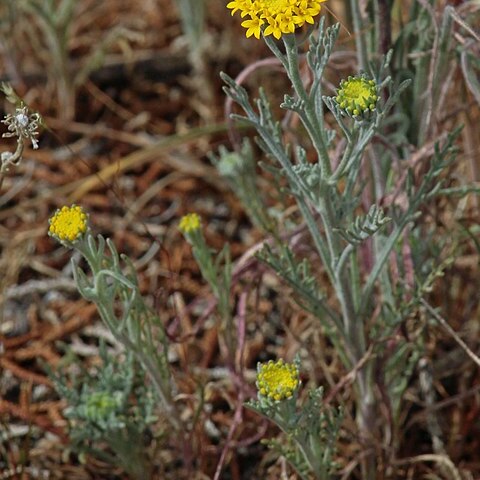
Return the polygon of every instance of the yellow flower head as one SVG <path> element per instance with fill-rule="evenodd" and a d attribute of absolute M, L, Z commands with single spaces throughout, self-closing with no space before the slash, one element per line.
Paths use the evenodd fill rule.
<path fill-rule="evenodd" d="M 298 367 L 294 364 L 286 363 L 281 359 L 276 362 L 271 361 L 261 364 L 259 362 L 257 369 L 257 379 L 256 384 L 260 395 L 274 401 L 279 401 L 290 398 L 297 389 L 300 383 Z"/>
<path fill-rule="evenodd" d="M 342 80 L 335 99 L 340 108 L 344 110 L 351 115 L 355 117 L 364 115 L 375 109 L 378 98 L 377 90 L 377 86 L 374 80 L 370 80 L 363 75 L 353 77 L 349 76 L 347 80 Z"/>
<path fill-rule="evenodd" d="M 201 220 L 198 214 L 194 213 L 191 213 L 184 216 L 180 219 L 179 226 L 179 230 L 184 234 L 191 233 L 201 228 Z"/>
<path fill-rule="evenodd" d="M 242 22 L 242 26 L 247 29 L 246 34 L 247 38 L 253 35 L 259 40 L 262 27 L 265 27 L 262 33 L 266 36 L 273 34 L 275 38 L 279 39 L 284 34 L 293 33 L 297 27 L 301 27 L 306 23 L 314 24 L 314 17 L 320 13 L 321 5 L 325 0 L 234 0 L 227 3 L 227 8 L 232 10 L 232 15 L 240 11 L 242 18 L 248 16 L 249 18 Z"/>
<path fill-rule="evenodd" d="M 48 234 L 54 237 L 61 242 L 68 242 L 72 243 L 79 239 L 87 230 L 88 226 L 88 216 L 80 206 L 74 205 L 70 207 L 64 206 L 56 211 L 54 215 L 49 220 L 49 227 Z"/>

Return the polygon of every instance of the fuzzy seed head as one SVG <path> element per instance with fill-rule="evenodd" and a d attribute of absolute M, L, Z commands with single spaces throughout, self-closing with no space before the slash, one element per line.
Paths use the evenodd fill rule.
<path fill-rule="evenodd" d="M 25 106 L 17 108 L 14 114 L 7 114 L 1 122 L 7 125 L 8 131 L 1 136 L 4 137 L 17 137 L 20 139 L 29 139 L 31 142 L 34 149 L 38 149 L 38 141 L 36 138 L 38 135 L 38 129 L 42 119 L 40 115 L 36 112 L 32 112 Z"/>

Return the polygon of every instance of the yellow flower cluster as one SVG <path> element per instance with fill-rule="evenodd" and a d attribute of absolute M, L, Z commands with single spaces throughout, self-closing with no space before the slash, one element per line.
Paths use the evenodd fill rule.
<path fill-rule="evenodd" d="M 49 220 L 49 228 L 48 233 L 60 241 L 74 242 L 86 232 L 88 227 L 88 217 L 82 207 L 73 204 L 71 207 L 64 206 L 56 211 L 54 215 Z"/>
<path fill-rule="evenodd" d="M 180 220 L 178 229 L 184 234 L 187 234 L 200 229 L 201 227 L 201 221 L 199 215 L 195 213 L 191 213 L 183 216 Z"/>
<path fill-rule="evenodd" d="M 346 111 L 351 115 L 356 116 L 360 116 L 371 111 L 375 110 L 376 104 L 378 99 L 377 88 L 375 81 L 367 79 L 364 75 L 352 77 L 350 75 L 347 80 L 342 80 L 335 99 L 340 108 Z"/>
<path fill-rule="evenodd" d="M 234 0 L 227 3 L 227 8 L 232 10 L 232 15 L 240 10 L 242 18 L 247 16 L 250 18 L 244 21 L 240 24 L 247 29 L 246 34 L 247 38 L 253 35 L 259 40 L 262 27 L 265 27 L 262 33 L 266 36 L 273 34 L 275 38 L 279 39 L 284 34 L 293 33 L 297 27 L 301 27 L 306 23 L 314 24 L 314 17 L 320 13 L 321 5 L 325 0 Z"/>
<path fill-rule="evenodd" d="M 299 385 L 299 371 L 295 364 L 286 363 L 281 359 L 275 362 L 271 360 L 267 363 L 259 364 L 258 368 L 256 385 L 261 396 L 268 398 L 275 401 L 279 401 L 290 398 L 297 389 Z"/>

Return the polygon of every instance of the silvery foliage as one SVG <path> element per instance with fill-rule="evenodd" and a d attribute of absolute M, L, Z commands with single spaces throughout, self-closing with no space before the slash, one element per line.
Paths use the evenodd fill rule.
<path fill-rule="evenodd" d="M 244 115 L 231 115 L 237 120 L 254 128 L 258 136 L 256 140 L 269 162 L 267 170 L 283 178 L 282 190 L 294 200 L 302 220 L 297 227 L 311 236 L 311 242 L 304 243 L 302 252 L 297 244 L 282 241 L 291 231 L 275 233 L 258 256 L 276 272 L 293 290 L 298 303 L 318 319 L 346 368 L 350 370 L 362 364 L 356 377 L 355 399 L 357 408 L 356 420 L 362 435 L 368 436 L 376 427 L 375 360 L 363 362 L 369 357 L 371 348 L 381 344 L 381 338 L 392 334 L 406 317 L 399 314 L 388 324 L 383 310 L 375 328 L 370 327 L 376 289 L 389 307 L 399 313 L 402 299 L 392 295 L 396 280 L 391 278 L 387 269 L 389 258 L 398 251 L 401 240 L 409 231 L 425 203 L 442 193 L 443 181 L 442 173 L 455 156 L 454 143 L 458 130 L 438 141 L 421 177 L 413 168 L 409 168 L 404 179 L 398 178 L 398 187 L 404 194 L 405 202 L 379 203 L 392 189 L 378 196 L 372 204 L 366 206 L 366 213 L 359 213 L 365 206 L 362 201 L 366 183 L 361 174 L 367 174 L 366 153 L 372 151 L 372 139 L 390 134 L 385 127 L 395 113 L 400 95 L 409 87 L 410 79 L 397 83 L 388 75 L 392 52 L 388 53 L 378 64 L 369 66 L 368 76 L 376 82 L 380 100 L 368 119 L 353 119 L 345 116 L 333 97 L 322 95 L 322 77 L 339 32 L 339 24 L 325 30 L 322 18 L 318 32 L 309 36 L 310 47 L 306 57 L 312 82 L 305 84 L 300 72 L 298 47 L 295 35 L 282 35 L 283 50 L 269 37 L 264 38 L 267 45 L 283 66 L 293 88 L 293 94 L 286 95 L 281 107 L 298 115 L 307 138 L 304 146 L 299 134 L 295 145 L 286 145 L 282 125 L 275 117 L 265 92 L 261 89 L 255 103 L 251 102 L 247 90 L 223 73 L 224 91 L 243 109 Z M 406 366 L 413 357 L 411 350 L 399 344 L 384 372 L 386 381 L 396 378 L 403 381 L 391 382 L 389 402 L 398 410 L 412 368 Z M 331 161 L 334 142 L 339 134 L 343 136 L 338 161 Z M 363 247 L 371 252 L 372 264 L 366 266 L 362 261 Z M 325 117 L 327 110 L 339 126 L 334 130 L 328 127 Z M 317 478 L 323 478 L 311 468 Z"/>
<path fill-rule="evenodd" d="M 71 448 L 82 457 L 86 454 L 93 454 L 115 465 L 120 464 L 132 478 L 146 478 L 148 469 L 146 459 L 146 434 L 150 426 L 158 420 L 155 414 L 157 400 L 145 380 L 145 375 L 132 352 L 125 352 L 122 358 L 114 358 L 108 353 L 106 345 L 102 342 L 100 346 L 101 363 L 92 370 L 81 369 L 74 374 L 67 374 L 66 369 L 58 370 L 54 373 L 50 368 L 46 367 L 55 388 L 59 394 L 67 403 L 63 413 L 68 422 Z M 103 447 L 104 443 L 110 447 L 107 453 Z"/>
<path fill-rule="evenodd" d="M 168 420 L 174 428 L 180 428 L 180 421 L 172 398 L 174 386 L 168 362 L 168 339 L 163 325 L 155 310 L 147 304 L 140 291 L 135 267 L 129 257 L 119 253 L 111 240 L 98 235 L 97 239 L 89 232 L 75 244 L 74 248 L 80 252 L 87 262 L 93 277 L 89 277 L 72 257 L 73 274 L 78 290 L 85 299 L 96 304 L 101 317 L 118 342 L 134 355 L 149 376 Z"/>

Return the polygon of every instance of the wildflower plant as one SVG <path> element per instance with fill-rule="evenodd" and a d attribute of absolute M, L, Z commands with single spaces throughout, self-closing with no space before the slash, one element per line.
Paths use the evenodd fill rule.
<path fill-rule="evenodd" d="M 100 346 L 101 364 L 92 372 L 83 371 L 75 376 L 59 372 L 54 373 L 46 367 L 57 391 L 68 404 L 63 413 L 68 422 L 71 448 L 83 461 L 87 461 L 86 455 L 92 455 L 113 465 L 119 465 L 133 478 L 147 478 L 149 471 L 146 453 L 147 447 L 145 443 L 146 434 L 150 426 L 158 420 L 155 415 L 156 399 L 146 383 L 144 370 L 138 365 L 133 353 L 126 352 L 124 360 L 113 359 L 103 342 Z M 108 449 L 102 447 L 106 444 Z"/>
<path fill-rule="evenodd" d="M 129 353 L 134 354 L 139 363 L 148 374 L 163 408 L 166 418 L 176 430 L 180 428 L 180 421 L 172 398 L 173 384 L 168 362 L 168 344 L 163 325 L 158 316 L 146 303 L 140 293 L 135 269 L 130 259 L 125 255 L 119 255 L 112 241 L 100 235 L 95 239 L 88 225 L 88 216 L 82 207 L 76 205 L 60 207 L 50 218 L 48 234 L 67 247 L 75 250 L 85 259 L 92 275 L 91 280 L 72 257 L 73 274 L 78 290 L 84 298 L 96 304 L 101 318 L 119 343 L 123 345 Z M 123 260 L 125 267 L 120 264 Z"/>
<path fill-rule="evenodd" d="M 203 232 L 200 216 L 195 213 L 190 213 L 183 216 L 180 220 L 178 227 L 181 232 L 192 247 L 193 254 L 202 274 L 203 278 L 207 281 L 217 301 L 217 309 L 220 316 L 223 336 L 230 359 L 233 354 L 235 346 L 233 331 L 233 326 L 232 307 L 230 301 L 230 294 L 232 279 L 232 266 L 229 245 L 225 244 L 224 248 L 219 252 L 214 252 L 207 244 Z"/>
<path fill-rule="evenodd" d="M 435 45 L 423 37 L 420 50 L 433 50 L 439 60 L 428 69 L 428 55 L 406 58 L 415 81 L 399 80 L 398 68 L 403 66 L 401 55 L 391 50 L 372 56 L 367 44 L 358 2 L 351 2 L 359 67 L 327 92 L 324 75 L 340 31 L 339 23 L 326 28 L 325 18 L 319 18 L 325 0 L 227 0 L 226 7 L 240 19 L 247 38 L 263 40 L 282 66 L 292 86 L 280 106 L 290 117 L 297 116 L 303 128 L 284 136 L 285 121 L 277 119 L 263 88 L 253 103 L 246 90 L 224 73 L 225 92 L 239 105 L 245 114 L 232 117 L 254 128 L 266 160 L 259 164 L 275 178 L 278 197 L 292 199 L 299 215 L 277 223 L 274 208 L 268 208 L 259 185 L 253 150 L 247 140 L 235 153 L 223 148 L 211 160 L 244 204 L 251 219 L 269 238 L 256 256 L 291 288 L 298 305 L 316 319 L 349 375 L 359 440 L 366 449 L 361 464 L 363 480 L 378 478 L 374 447 L 387 438 L 392 438 L 388 451 L 396 453 L 404 393 L 426 348 L 422 338 L 402 335 L 406 319 L 426 305 L 423 298 L 450 263 L 422 266 L 422 232 L 415 224 L 429 202 L 448 191 L 444 186 L 444 172 L 454 158 L 457 131 L 432 140 L 420 169 L 409 163 L 412 145 L 421 146 L 432 131 L 432 106 L 440 97 L 439 79 L 444 74 L 453 19 L 446 8 Z M 143 371 L 147 373 L 167 420 L 178 433 L 184 425 L 175 403 L 175 386 L 169 369 L 167 337 L 159 317 L 142 298 L 132 260 L 118 253 L 111 240 L 91 234 L 88 215 L 79 205 L 61 207 L 50 219 L 49 235 L 80 254 L 89 272 L 72 259 L 74 278 L 81 296 L 97 305 L 102 320 L 126 350 L 126 362 L 119 367 L 105 355 L 100 381 L 86 380 L 83 386 L 72 389 L 68 380 L 56 378 L 56 387 L 70 403 L 66 411 L 75 445 L 89 453 L 96 442 L 106 442 L 116 458 L 133 477 L 143 478 L 146 471 L 133 471 L 142 435 L 156 417 L 152 414 L 155 403 L 148 384 L 142 387 Z M 324 402 L 323 388 L 312 388 L 303 394 L 299 362 L 271 361 L 257 364 L 257 398 L 246 405 L 271 421 L 283 431 L 282 439 L 266 442 L 286 458 L 302 478 L 328 479 L 335 475 L 335 452 L 343 415 Z M 219 253 L 208 247 L 200 215 L 191 212 L 180 220 L 178 228 L 192 248 L 193 254 L 216 299 L 223 340 L 231 361 L 236 345 L 231 293 L 232 265 L 228 244 Z M 88 61 L 78 77 L 70 73 L 67 48 L 75 1 L 24 1 L 29 11 L 37 13 L 56 58 L 55 64 L 67 117 L 73 116 L 73 91 L 91 72 Z M 2 153 L 2 164 L 17 165 L 27 139 L 36 148 L 40 117 L 20 103 L 14 113 L 6 117 L 7 137 L 17 137 L 19 154 Z M 200 42 L 205 10 L 203 1 L 178 0 L 198 71 L 201 54 Z M 289 239 L 300 229 L 310 236 L 301 249 Z M 414 1 L 420 21 L 427 21 L 427 8 Z M 403 249 L 411 248 L 413 265 L 404 265 Z M 430 96 L 423 95 L 429 85 L 427 77 L 434 79 Z M 296 36 L 300 28 L 304 30 L 301 45 Z M 380 417 L 386 410 L 388 423 Z"/>
<path fill-rule="evenodd" d="M 316 256 L 331 287 L 328 291 L 314 272 L 310 258 L 298 258 L 296 253 L 277 231 L 257 256 L 275 271 L 294 290 L 299 304 L 318 319 L 323 330 L 335 347 L 346 369 L 351 370 L 359 366 L 354 387 L 356 418 L 361 440 L 368 446 L 382 428 L 378 421 L 375 373 L 385 377 L 391 386 L 388 390 L 388 408 L 395 406 L 395 420 L 415 360 L 418 356 L 414 350 L 422 345 L 408 347 L 405 340 L 400 340 L 386 353 L 385 342 L 402 324 L 409 313 L 401 308 L 403 291 L 397 278 L 392 277 L 388 269 L 389 258 L 398 254 L 402 240 L 407 239 L 422 206 L 442 193 L 442 173 L 455 156 L 454 143 L 458 130 L 437 141 L 420 177 L 412 168 L 398 184 L 381 180 L 393 176 L 391 159 L 385 151 L 381 166 L 385 172 L 367 164 L 366 157 L 378 154 L 371 142 L 375 137 L 385 139 L 396 134 L 387 127 L 398 108 L 399 100 L 411 83 L 409 79 L 396 83 L 390 75 L 392 50 L 376 62 L 363 62 L 365 51 L 359 54 L 360 64 L 365 70 L 340 82 L 334 96 L 324 95 L 322 78 L 339 33 L 339 23 L 326 29 L 324 17 L 320 19 L 318 29 L 307 33 L 309 44 L 306 60 L 311 79 L 309 84 L 302 77 L 295 27 L 311 20 L 302 8 L 310 9 L 312 20 L 320 11 L 320 2 L 264 1 L 231 1 L 227 7 L 250 18 L 242 23 L 248 36 L 261 37 L 282 65 L 291 83 L 293 92 L 285 95 L 281 108 L 298 116 L 308 137 L 292 145 L 286 145 L 281 124 L 274 116 L 265 92 L 260 88 L 258 99 L 252 104 L 245 89 L 223 72 L 224 91 L 243 109 L 245 115 L 231 115 L 236 119 L 253 127 L 258 135 L 257 143 L 272 163 L 267 167 L 285 180 L 284 190 L 294 200 L 309 233 Z M 369 453 L 362 464 L 363 479 L 376 479 L 375 458 Z M 406 201 L 380 204 L 381 199 L 403 187 Z M 371 170 L 373 202 L 366 204 L 366 191 Z M 307 462 L 316 478 L 327 478 L 312 463 Z M 376 317 L 372 320 L 377 294 L 383 302 Z M 333 129 L 327 126 L 327 115 L 337 123 Z M 342 153 L 336 161 L 332 161 L 334 148 Z M 314 161 L 308 160 L 307 147 L 315 155 Z M 272 34 L 283 42 L 283 50 L 272 38 Z M 362 261 L 365 250 L 371 259 L 369 263 Z M 379 359 L 369 359 L 373 347 Z M 335 292 L 335 305 L 327 291 Z M 264 405 L 261 395 L 257 406 Z"/>
<path fill-rule="evenodd" d="M 257 379 L 258 399 L 247 402 L 247 406 L 275 423 L 285 433 L 284 441 L 271 440 L 266 442 L 269 447 L 275 450 L 286 458 L 295 469 L 302 479 L 307 480 L 312 472 L 319 480 L 328 480 L 335 471 L 336 467 L 334 457 L 336 450 L 336 443 L 343 416 L 340 410 L 336 410 L 322 404 L 323 394 L 323 388 L 311 389 L 299 409 L 297 406 L 301 384 L 299 373 L 300 369 L 300 363 L 297 357 L 293 363 L 287 363 L 282 360 L 259 363 L 257 367 Z"/>

